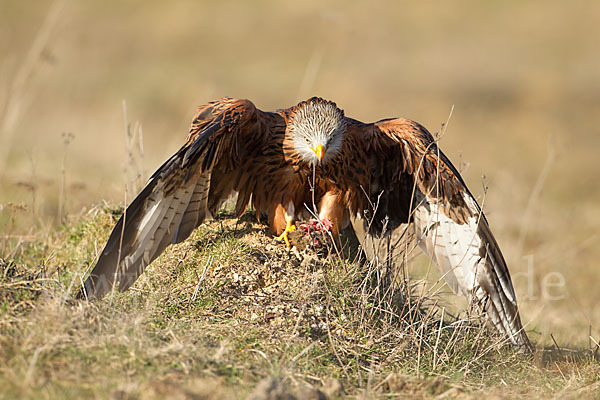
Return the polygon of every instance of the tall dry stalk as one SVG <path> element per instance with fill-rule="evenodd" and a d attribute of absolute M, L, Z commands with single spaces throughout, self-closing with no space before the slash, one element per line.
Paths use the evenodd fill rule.
<path fill-rule="evenodd" d="M 41 27 L 34 39 L 28 53 L 16 73 L 14 78 L 9 87 L 5 106 L 0 123 L 0 179 L 6 169 L 7 159 L 11 149 L 16 133 L 15 126 L 21 114 L 26 107 L 28 99 L 26 95 L 27 85 L 42 57 L 42 54 L 48 42 L 52 32 L 57 23 L 66 0 L 56 0 L 51 6 Z"/>
<path fill-rule="evenodd" d="M 66 180 L 66 165 L 68 152 L 68 148 L 71 142 L 75 136 L 71 133 L 62 133 L 63 143 L 63 157 L 61 165 L 61 178 L 59 198 L 58 215 L 57 217 L 59 225 L 64 223 L 64 216 L 66 200 L 67 193 L 66 188 L 67 187 Z"/>
<path fill-rule="evenodd" d="M 141 123 L 136 120 L 133 124 L 129 122 L 127 108 L 127 104 L 124 99 L 122 103 L 124 120 L 125 143 L 125 147 L 127 154 L 127 161 L 123 171 L 126 185 L 126 194 L 128 198 L 133 199 L 144 184 L 146 179 L 147 175 L 143 166 L 144 162 L 143 132 Z"/>
<path fill-rule="evenodd" d="M 526 237 L 532 221 L 532 217 L 537 205 L 539 204 L 539 200 L 544 185 L 551 168 L 556 158 L 556 153 L 553 142 L 548 142 L 547 157 L 529 197 L 522 219 L 517 246 L 517 256 L 521 258 Z"/>

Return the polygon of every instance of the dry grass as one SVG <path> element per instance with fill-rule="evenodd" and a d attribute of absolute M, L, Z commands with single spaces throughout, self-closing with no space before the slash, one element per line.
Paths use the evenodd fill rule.
<path fill-rule="evenodd" d="M 590 352 L 540 348 L 534 359 L 516 353 L 467 312 L 451 317 L 438 303 L 445 303 L 438 297 L 426 298 L 414 293 L 412 286 L 394 285 L 373 266 L 332 257 L 318 257 L 309 249 L 290 251 L 272 241 L 264 225 L 253 222 L 251 214 L 237 221 L 221 215 L 217 221 L 201 226 L 188 241 L 167 250 L 126 294 L 115 294 L 101 302 L 89 304 L 70 299 L 121 210 L 99 206 L 61 232 L 14 247 L 11 259 L 1 259 L 0 302 L 0 382 L 6 397 L 136 397 L 152 393 L 155 397 L 208 398 L 227 396 L 234 398 L 260 394 L 267 387 L 297 396 L 358 397 L 384 398 L 397 395 L 469 397 L 507 395 L 512 396 L 593 395 L 598 387 L 599 366 Z"/>

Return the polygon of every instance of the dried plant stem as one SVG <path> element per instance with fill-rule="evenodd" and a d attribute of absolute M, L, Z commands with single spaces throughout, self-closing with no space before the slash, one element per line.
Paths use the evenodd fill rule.
<path fill-rule="evenodd" d="M 523 250 L 525 239 L 531 223 L 532 216 L 540 197 L 542 189 L 551 167 L 556 157 L 556 153 L 553 145 L 549 144 L 548 146 L 547 155 L 545 162 L 536 181 L 534 188 L 533 188 L 523 215 L 519 237 L 517 244 L 517 254 L 521 256 Z"/>
<path fill-rule="evenodd" d="M 17 71 L 8 91 L 7 101 L 4 110 L 0 124 L 0 179 L 5 169 L 7 159 L 11 149 L 13 140 L 16 134 L 15 126 L 22 112 L 26 105 L 26 91 L 28 82 L 31 78 L 36 67 L 47 44 L 52 31 L 57 23 L 66 0 L 56 0 L 50 8 L 43 23 L 34 40 L 23 62 Z"/>
<path fill-rule="evenodd" d="M 124 122 L 125 142 L 125 146 L 127 154 L 127 161 L 124 169 L 124 173 L 126 184 L 126 190 L 129 197 L 133 198 L 138 194 L 139 186 L 144 184 L 146 174 L 143 167 L 144 161 L 143 134 L 142 126 L 140 122 L 136 120 L 132 125 L 128 120 L 127 104 L 124 99 L 122 102 Z"/>
<path fill-rule="evenodd" d="M 66 165 L 67 159 L 68 149 L 70 142 L 74 139 L 74 135 L 71 133 L 64 133 L 62 134 L 64 150 L 63 151 L 63 157 L 61 165 L 61 180 L 59 198 L 58 214 L 57 219 L 59 224 L 64 224 L 64 216 L 66 200 L 67 191 L 66 190 Z"/>

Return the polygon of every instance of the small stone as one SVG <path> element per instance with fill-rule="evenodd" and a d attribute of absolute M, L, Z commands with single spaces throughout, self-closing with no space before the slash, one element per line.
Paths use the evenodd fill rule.
<path fill-rule="evenodd" d="M 299 261 L 302 261 L 303 259 L 299 252 L 298 248 L 295 245 L 291 250 L 292 252 L 296 257 Z"/>

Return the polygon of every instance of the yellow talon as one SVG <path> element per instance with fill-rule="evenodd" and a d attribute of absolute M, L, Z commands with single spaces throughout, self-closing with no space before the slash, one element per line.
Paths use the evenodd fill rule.
<path fill-rule="evenodd" d="M 290 246 L 291 247 L 288 237 L 288 233 L 293 232 L 296 228 L 294 224 L 290 221 L 287 221 L 287 224 L 285 229 L 283 233 L 274 240 L 280 241 L 283 240 L 289 249 Z"/>

